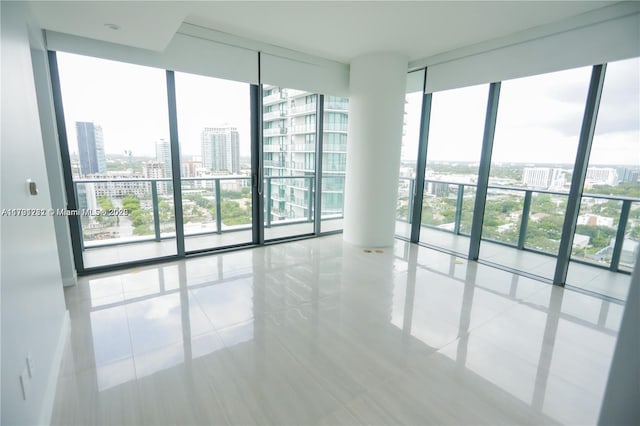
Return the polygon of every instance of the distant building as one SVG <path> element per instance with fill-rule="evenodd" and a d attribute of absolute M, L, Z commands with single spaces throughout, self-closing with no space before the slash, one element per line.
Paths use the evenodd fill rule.
<path fill-rule="evenodd" d="M 81 210 L 96 210 L 98 206 L 97 205 L 97 196 L 94 183 L 78 183 L 76 186 L 77 190 L 76 195 L 77 193 L 78 209 Z"/>
<path fill-rule="evenodd" d="M 310 179 L 277 179 L 286 176 L 313 176 L 316 169 L 315 162 L 317 115 L 317 97 L 314 93 L 275 86 L 265 85 L 263 95 L 264 147 L 264 174 L 270 198 L 267 202 L 270 209 L 268 213 L 273 221 L 286 220 L 292 218 L 308 217 L 310 213 Z M 326 95 L 324 101 L 323 144 L 323 178 L 321 196 L 321 214 L 322 218 L 341 216 L 343 210 L 348 118 L 348 99 Z"/>
<path fill-rule="evenodd" d="M 164 164 L 160 162 L 153 161 L 149 161 L 142 164 L 143 177 L 146 178 L 156 179 L 165 177 L 165 171 Z"/>
<path fill-rule="evenodd" d="M 523 183 L 529 187 L 542 189 L 557 188 L 562 188 L 566 181 L 563 169 L 544 167 L 526 167 L 523 171 Z"/>
<path fill-rule="evenodd" d="M 142 164 L 143 176 L 144 178 L 155 179 L 160 179 L 165 178 L 165 167 L 164 163 L 155 161 L 150 161 Z M 158 193 L 163 194 L 167 194 L 167 181 L 156 182 Z"/>
<path fill-rule="evenodd" d="M 640 242 L 629 238 L 624 238 L 620 255 L 620 264 L 629 266 L 629 267 L 633 265 L 637 256 L 638 250 L 640 246 Z M 600 261 L 605 261 L 611 258 L 615 245 L 616 239 L 612 237 L 610 244 L 596 253 L 594 257 Z"/>
<path fill-rule="evenodd" d="M 613 168 L 607 168 L 589 167 L 587 170 L 585 182 L 591 185 L 605 185 L 614 186 L 618 185 L 619 181 L 617 171 Z"/>
<path fill-rule="evenodd" d="M 202 161 L 205 169 L 215 172 L 225 172 L 231 174 L 240 174 L 240 166 L 239 135 L 236 127 L 208 127 L 203 129 L 201 136 Z"/>
<path fill-rule="evenodd" d="M 164 165 L 164 177 L 172 177 L 171 155 L 170 142 L 164 139 L 160 139 L 160 140 L 156 142 L 156 161 Z"/>
<path fill-rule="evenodd" d="M 120 198 L 132 195 L 139 198 L 146 196 L 150 192 L 148 182 L 142 181 L 136 181 L 142 177 L 139 173 L 133 174 L 128 171 L 122 171 L 120 172 L 110 172 L 107 174 L 96 174 L 87 176 L 88 179 L 105 180 L 104 182 L 97 182 L 93 183 L 96 197 L 107 196 L 109 197 Z"/>
<path fill-rule="evenodd" d="M 449 183 L 427 182 L 427 186 L 426 189 L 427 193 L 438 196 L 443 197 L 445 197 L 449 195 Z"/>
<path fill-rule="evenodd" d="M 601 215 L 587 214 L 582 215 L 578 216 L 577 225 L 600 226 L 614 228 L 614 219 L 609 217 L 599 216 Z"/>
<path fill-rule="evenodd" d="M 618 168 L 617 173 L 618 171 L 619 183 L 634 183 L 638 182 L 639 177 L 640 173 L 637 169 L 622 168 Z"/>
<path fill-rule="evenodd" d="M 84 176 L 91 174 L 106 173 L 107 171 L 103 134 L 101 126 L 96 125 L 92 122 L 76 122 L 76 127 L 80 168 L 80 174 Z"/>
<path fill-rule="evenodd" d="M 181 161 L 181 177 L 194 177 L 198 176 L 200 169 L 202 169 L 202 161 L 196 161 L 190 160 L 192 161 Z"/>

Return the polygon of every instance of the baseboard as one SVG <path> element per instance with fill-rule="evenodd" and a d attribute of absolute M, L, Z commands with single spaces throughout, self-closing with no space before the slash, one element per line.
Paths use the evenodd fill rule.
<path fill-rule="evenodd" d="M 64 316 L 63 321 L 54 354 L 53 365 L 46 387 L 39 424 L 42 425 L 49 425 L 51 422 L 55 400 L 58 378 L 61 370 L 61 366 L 66 342 L 70 332 L 70 320 L 69 311 L 66 309 Z"/>
<path fill-rule="evenodd" d="M 75 274 L 72 276 L 66 277 L 62 277 L 63 287 L 67 287 L 74 286 L 77 284 L 77 277 Z"/>

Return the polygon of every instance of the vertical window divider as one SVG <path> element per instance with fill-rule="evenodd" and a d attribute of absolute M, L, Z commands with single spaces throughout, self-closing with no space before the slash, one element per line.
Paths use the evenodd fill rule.
<path fill-rule="evenodd" d="M 553 284 L 563 286 L 566 281 L 571 254 L 573 241 L 579 213 L 584 184 L 586 176 L 591 148 L 595 131 L 597 116 L 603 88 L 606 71 L 606 64 L 601 64 L 593 67 L 580 134 L 569 194 L 555 270 Z"/>
<path fill-rule="evenodd" d="M 73 179 L 70 154 L 67 136 L 59 73 L 56 51 L 48 51 L 48 58 L 56 125 L 58 136 L 65 188 L 66 200 L 68 210 L 77 210 L 78 208 Z M 79 274 L 85 271 L 82 250 L 82 229 L 79 215 L 68 215 L 75 269 Z"/>
<path fill-rule="evenodd" d="M 476 261 L 479 257 L 480 246 L 488 188 L 492 153 L 497 117 L 499 99 L 501 84 L 500 82 L 495 82 L 490 85 L 485 119 L 485 123 L 481 155 L 479 167 L 476 194 L 470 240 L 468 259 Z"/>
<path fill-rule="evenodd" d="M 169 122 L 172 177 L 174 205 L 174 210 L 176 230 L 176 237 L 177 253 L 178 257 L 185 257 L 184 223 L 182 197 L 181 180 L 181 171 L 178 130 L 175 82 L 175 73 L 170 70 L 166 70 L 167 93 Z"/>
<path fill-rule="evenodd" d="M 323 133 L 324 111 L 324 95 L 318 93 L 317 97 L 316 108 L 316 129 L 315 136 L 316 140 L 315 149 L 315 173 L 316 175 L 314 189 L 315 206 L 314 219 L 314 235 L 319 235 L 321 231 L 322 194 L 323 154 Z"/>
<path fill-rule="evenodd" d="M 418 153 L 415 182 L 413 189 L 413 203 L 411 217 L 411 225 L 410 242 L 414 243 L 418 243 L 420 234 L 422 207 L 424 191 L 424 184 L 426 172 L 426 168 L 428 141 L 432 100 L 432 93 L 426 93 L 427 71 L 426 67 L 424 71 L 422 97 L 421 118 L 419 134 Z"/>
<path fill-rule="evenodd" d="M 252 208 L 252 235 L 254 244 L 264 245 L 264 218 L 263 171 L 263 88 L 261 77 L 261 53 L 258 51 L 258 84 L 250 86 L 250 110 L 251 144 Z"/>

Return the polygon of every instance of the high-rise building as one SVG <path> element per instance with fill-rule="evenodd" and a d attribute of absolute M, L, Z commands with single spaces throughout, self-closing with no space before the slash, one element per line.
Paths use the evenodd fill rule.
<path fill-rule="evenodd" d="M 171 153 L 169 140 L 161 139 L 156 142 L 156 161 L 164 165 L 164 177 L 172 177 L 171 168 Z"/>
<path fill-rule="evenodd" d="M 618 176 L 616 169 L 609 167 L 604 168 L 598 167 L 588 167 L 586 175 L 586 183 L 594 185 L 607 185 L 614 186 L 618 185 L 619 181 Z"/>
<path fill-rule="evenodd" d="M 143 163 L 142 168 L 144 178 L 155 179 L 160 179 L 165 178 L 165 166 L 162 162 L 154 161 L 151 161 Z M 158 189 L 158 193 L 162 194 L 166 194 L 168 189 L 167 181 L 161 181 L 156 183 Z"/>
<path fill-rule="evenodd" d="M 264 128 L 264 177 L 293 176 L 315 176 L 316 171 L 315 162 L 317 97 L 314 93 L 266 85 L 264 91 L 263 98 L 264 110 L 263 114 Z M 348 99 L 330 96 L 326 96 L 324 104 L 323 153 L 322 216 L 342 215 L 344 201 L 344 180 L 346 165 L 346 150 L 348 107 Z M 271 220 L 275 221 L 309 216 L 312 179 L 304 182 L 300 179 L 270 179 L 269 184 Z"/>
<path fill-rule="evenodd" d="M 523 183 L 528 187 L 545 189 L 556 188 L 562 188 L 566 182 L 564 173 L 562 169 L 545 167 L 526 167 L 523 171 Z"/>
<path fill-rule="evenodd" d="M 632 169 L 625 167 L 619 167 L 617 171 L 619 179 L 619 182 L 624 183 L 629 182 L 633 183 L 637 182 L 640 175 L 640 172 L 636 169 Z"/>
<path fill-rule="evenodd" d="M 224 172 L 234 174 L 239 174 L 240 168 L 239 134 L 237 128 L 226 126 L 224 127 L 208 127 L 203 129 L 201 136 L 202 161 L 205 169 L 215 172 Z"/>
<path fill-rule="evenodd" d="M 107 173 L 107 168 L 106 163 L 103 134 L 101 126 L 97 125 L 92 122 L 76 122 L 76 126 L 78 146 L 78 150 L 80 162 L 80 171 L 81 175 L 85 175 L 99 173 Z"/>

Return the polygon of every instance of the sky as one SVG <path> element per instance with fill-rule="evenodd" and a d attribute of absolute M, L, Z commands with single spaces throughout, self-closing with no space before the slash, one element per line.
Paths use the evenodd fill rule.
<path fill-rule="evenodd" d="M 166 75 L 164 70 L 63 53 L 58 53 L 61 87 L 70 150 L 77 153 L 76 121 L 90 121 L 102 126 L 106 154 L 121 154 L 130 149 L 134 156 L 155 156 L 155 143 L 160 139 L 169 139 Z M 180 147 L 182 156 L 201 156 L 200 136 L 203 128 L 227 125 L 239 128 L 241 156 L 250 154 L 250 101 L 249 84 L 176 72 L 176 98 Z"/>
<path fill-rule="evenodd" d="M 91 121 L 102 126 L 107 154 L 119 154 L 131 149 L 134 156 L 155 156 L 155 141 L 169 138 L 165 71 L 146 67 L 63 53 L 57 53 L 70 151 L 77 152 L 75 121 Z M 573 163 L 575 156 L 590 76 L 591 66 L 502 82 L 492 162 L 549 163 Z M 203 128 L 227 125 L 238 127 L 242 156 L 250 154 L 249 84 L 176 72 L 176 90 L 180 147 L 182 156 L 200 156 L 200 134 Z M 612 63 L 608 65 L 590 164 L 622 164 L 640 166 L 640 58 Z M 428 160 L 479 162 L 489 84 L 434 93 L 433 98 L 428 150 Z M 402 155 L 404 161 L 416 159 L 421 103 L 420 93 L 410 93 L 407 97 Z"/>
<path fill-rule="evenodd" d="M 502 82 L 493 151 L 492 162 L 547 163 L 574 163 L 590 77 L 591 66 Z M 640 166 L 640 59 L 632 59 L 608 64 L 592 150 L 590 164 L 623 164 Z M 434 161 L 456 161 L 479 162 L 489 84 L 433 93 L 427 157 Z M 407 94 L 402 158 L 406 161 L 416 160 L 421 102 L 420 92 Z"/>

